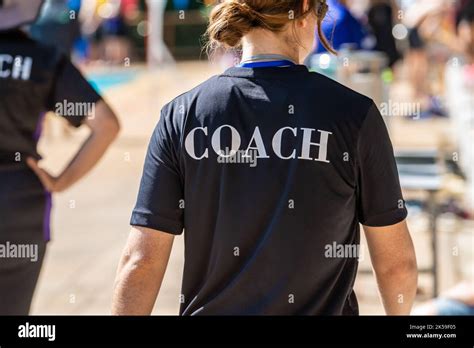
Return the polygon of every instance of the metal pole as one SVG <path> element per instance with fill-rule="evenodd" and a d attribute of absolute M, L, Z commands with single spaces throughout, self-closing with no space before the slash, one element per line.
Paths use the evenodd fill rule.
<path fill-rule="evenodd" d="M 164 26 L 164 17 L 167 0 L 147 0 L 148 16 L 148 47 L 147 58 L 149 66 L 154 67 L 161 64 L 173 64 L 174 60 L 164 41 L 164 34 L 163 30 Z"/>

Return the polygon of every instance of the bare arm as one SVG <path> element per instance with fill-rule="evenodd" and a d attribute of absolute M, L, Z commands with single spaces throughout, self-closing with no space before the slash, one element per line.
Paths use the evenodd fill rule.
<path fill-rule="evenodd" d="M 411 310 L 416 293 L 417 285 L 417 268 L 415 252 L 411 238 L 405 220 L 395 225 L 380 227 L 374 227 L 364 226 L 365 233 L 374 270 L 383 304 L 387 315 L 409 315 Z"/>
<path fill-rule="evenodd" d="M 117 315 L 148 315 L 151 313 L 165 273 L 172 247 L 174 235 L 142 227 L 134 227 L 130 234 L 118 268 L 115 283 L 112 304 L 112 314 Z"/>
<path fill-rule="evenodd" d="M 27 163 L 38 176 L 47 190 L 51 192 L 59 192 L 66 189 L 75 183 L 91 170 L 103 155 L 109 146 L 118 134 L 120 126 L 116 116 L 104 101 L 100 100 L 96 108 L 95 117 L 87 119 L 86 124 L 91 130 L 91 134 L 65 169 L 58 177 L 54 177 L 40 167 L 35 159 L 31 158 L 27 158 Z"/>

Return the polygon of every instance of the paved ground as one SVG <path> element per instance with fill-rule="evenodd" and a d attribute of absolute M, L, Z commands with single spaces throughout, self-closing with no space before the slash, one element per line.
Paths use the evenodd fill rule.
<path fill-rule="evenodd" d="M 119 114 L 123 128 L 121 135 L 99 165 L 83 180 L 68 191 L 55 196 L 52 222 L 53 234 L 32 309 L 33 314 L 105 314 L 109 313 L 114 276 L 119 257 L 129 230 L 128 220 L 134 203 L 148 139 L 158 119 L 160 107 L 175 96 L 189 89 L 215 72 L 207 63 L 180 63 L 175 69 L 141 73 L 136 80 L 108 91 L 107 98 Z M 84 130 L 65 136 L 58 120 L 49 123 L 46 134 L 41 143 L 41 151 L 46 158 L 45 165 L 54 172 L 60 169 L 78 146 L 86 134 Z M 163 286 L 155 307 L 155 314 L 176 314 L 178 310 L 178 300 L 183 262 L 183 237 L 177 237 Z M 375 282 L 371 275 L 360 275 L 356 285 L 362 314 L 372 314 L 383 313 L 377 297 Z M 414 234 L 420 264 L 428 266 L 430 250 L 425 230 L 426 218 L 419 216 L 413 224 L 419 233 Z M 452 236 L 442 234 L 443 245 L 452 245 Z M 421 277 L 421 282 L 429 291 L 430 277 Z M 447 274 L 452 274 L 452 262 L 443 262 L 443 267 L 448 269 Z M 370 267 L 367 254 L 361 268 Z M 444 284 L 450 284 L 449 278 Z"/>

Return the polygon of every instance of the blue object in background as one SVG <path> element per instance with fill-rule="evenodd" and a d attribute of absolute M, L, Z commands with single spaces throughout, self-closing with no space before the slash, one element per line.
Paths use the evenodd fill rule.
<path fill-rule="evenodd" d="M 88 82 L 93 86 L 96 91 L 100 94 L 109 89 L 132 81 L 138 76 L 137 70 L 133 69 L 134 70 L 122 71 L 112 71 L 112 72 L 89 74 L 87 77 Z"/>
<path fill-rule="evenodd" d="M 438 298 L 436 301 L 437 312 L 438 311 L 437 315 L 444 316 L 474 316 L 474 306 L 470 306 L 462 302 L 456 300 L 445 298 Z"/>
<path fill-rule="evenodd" d="M 68 0 L 68 5 L 69 9 L 78 12 L 80 10 L 81 4 L 81 0 Z"/>
<path fill-rule="evenodd" d="M 77 41 L 81 36 L 80 24 L 78 18 L 78 12 L 82 1 L 76 0 L 46 0 L 44 4 L 38 20 L 30 28 L 30 33 L 33 38 L 41 43 L 56 47 L 62 54 L 70 55 L 73 48 Z M 75 17 L 71 16 L 71 11 L 75 11 Z"/>
<path fill-rule="evenodd" d="M 322 31 L 328 40 L 336 50 L 340 49 L 343 44 L 352 44 L 356 50 L 362 48 L 362 42 L 367 34 L 364 27 L 350 12 L 350 11 L 337 0 L 328 0 L 329 11 L 322 23 Z M 323 53 L 327 51 L 318 40 L 318 44 L 316 49 L 316 53 Z"/>
<path fill-rule="evenodd" d="M 190 0 L 173 0 L 173 7 L 178 10 L 186 10 L 188 9 L 190 4 Z"/>
<path fill-rule="evenodd" d="M 75 54 L 78 58 L 79 60 L 83 60 L 87 59 L 89 55 L 90 47 L 88 40 L 84 37 L 79 37 L 75 42 L 73 48 Z"/>

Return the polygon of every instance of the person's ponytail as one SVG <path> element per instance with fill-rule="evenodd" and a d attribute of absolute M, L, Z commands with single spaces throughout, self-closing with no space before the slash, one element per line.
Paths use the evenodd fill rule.
<path fill-rule="evenodd" d="M 217 5 L 210 14 L 209 25 L 207 32 L 211 40 L 218 42 L 227 47 L 234 47 L 238 45 L 243 36 L 247 34 L 255 25 L 256 18 L 255 13 L 247 4 L 236 1 L 225 1 Z"/>

